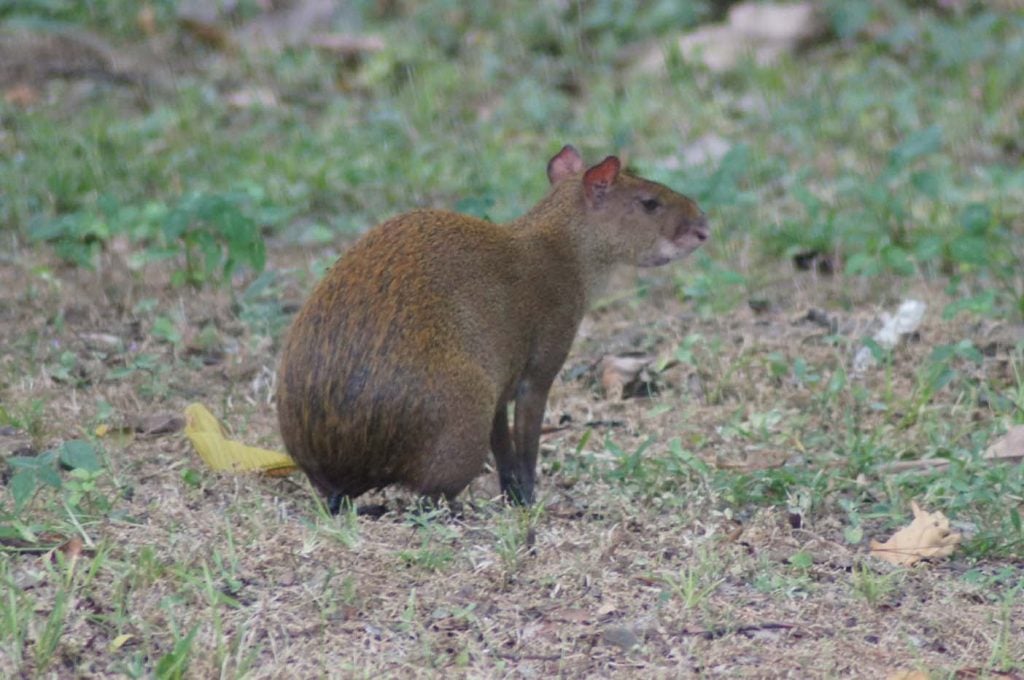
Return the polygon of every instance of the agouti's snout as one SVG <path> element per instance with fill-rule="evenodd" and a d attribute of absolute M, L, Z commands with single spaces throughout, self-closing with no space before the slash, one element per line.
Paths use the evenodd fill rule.
<path fill-rule="evenodd" d="M 700 215 L 690 227 L 694 235 L 698 241 L 703 242 L 707 240 L 710 234 L 706 215 L 702 212 Z"/>
<path fill-rule="evenodd" d="M 693 201 L 659 184 L 625 173 L 614 155 L 587 169 L 576 150 L 567 145 L 547 164 L 551 190 L 538 205 L 510 225 L 497 225 L 464 215 L 440 211 L 418 211 L 400 215 L 372 229 L 339 259 L 301 308 L 284 343 L 278 377 L 277 406 L 282 437 L 290 454 L 337 511 L 343 499 L 396 483 L 433 498 L 454 498 L 480 471 L 489 452 L 493 452 L 503 493 L 511 502 L 533 502 L 539 436 L 549 389 L 565 360 L 588 302 L 598 294 L 615 263 L 657 266 L 687 255 L 709 238 L 707 220 Z M 513 428 L 509 429 L 509 406 L 514 403 Z"/>

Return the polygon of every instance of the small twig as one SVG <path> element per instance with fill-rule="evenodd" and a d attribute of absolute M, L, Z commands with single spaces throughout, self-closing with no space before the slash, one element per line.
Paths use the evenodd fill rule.
<path fill-rule="evenodd" d="M 785 623 L 765 623 L 745 626 L 733 627 L 725 626 L 717 628 L 702 630 L 684 630 L 679 634 L 684 635 L 698 635 L 707 640 L 712 640 L 720 638 L 730 634 L 745 634 L 762 630 L 782 630 L 795 629 L 796 625 Z"/>
<path fill-rule="evenodd" d="M 879 466 L 878 471 L 887 473 L 898 472 L 917 469 L 943 469 L 951 463 L 948 459 L 916 459 L 910 460 L 895 461 Z"/>
<path fill-rule="evenodd" d="M 497 653 L 496 656 L 503 659 L 515 662 L 523 660 L 552 661 L 557 661 L 562 659 L 563 655 L 549 655 L 527 654 L 518 655 L 514 654 Z"/>
<path fill-rule="evenodd" d="M 32 555 L 39 555 L 47 553 L 58 547 L 60 543 L 49 545 L 43 545 L 28 543 L 19 539 L 7 538 L 0 538 L 0 545 L 6 550 L 23 554 Z"/>

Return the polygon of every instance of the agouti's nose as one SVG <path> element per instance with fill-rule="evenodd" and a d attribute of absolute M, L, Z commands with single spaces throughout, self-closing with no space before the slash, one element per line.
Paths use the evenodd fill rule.
<path fill-rule="evenodd" d="M 697 239 L 702 242 L 706 240 L 709 236 L 709 229 L 706 216 L 702 213 L 701 215 L 695 223 L 693 227 L 693 232 Z"/>

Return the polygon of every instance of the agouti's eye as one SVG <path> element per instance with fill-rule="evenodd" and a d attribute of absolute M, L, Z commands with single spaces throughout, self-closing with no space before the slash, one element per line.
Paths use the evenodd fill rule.
<path fill-rule="evenodd" d="M 659 208 L 661 204 L 657 199 L 653 198 L 647 198 L 643 199 L 640 199 L 640 203 L 645 212 L 649 213 L 653 213 Z"/>

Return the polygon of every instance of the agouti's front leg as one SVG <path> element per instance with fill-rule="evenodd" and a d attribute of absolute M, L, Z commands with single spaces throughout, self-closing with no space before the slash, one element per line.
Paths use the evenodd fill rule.
<path fill-rule="evenodd" d="M 510 501 L 517 504 L 528 505 L 533 504 L 539 441 L 545 408 L 549 391 L 553 381 L 553 377 L 538 379 L 525 378 L 521 380 L 516 394 L 513 442 L 514 453 L 511 474 L 502 480 L 502 490 Z"/>

